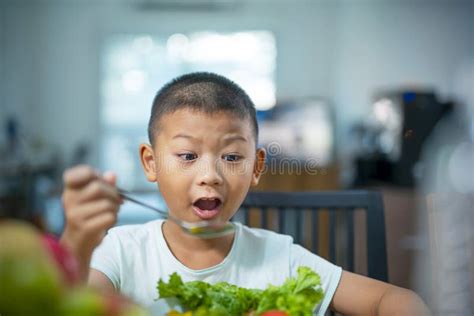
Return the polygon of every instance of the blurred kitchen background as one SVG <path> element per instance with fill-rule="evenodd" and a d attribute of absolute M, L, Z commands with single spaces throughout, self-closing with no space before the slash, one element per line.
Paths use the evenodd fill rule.
<path fill-rule="evenodd" d="M 233 79 L 247 91 L 256 104 L 261 131 L 260 145 L 268 148 L 269 166 L 257 190 L 288 191 L 331 190 L 365 188 L 381 190 L 384 195 L 390 282 L 416 290 L 440 313 L 454 306 L 464 315 L 472 314 L 473 256 L 474 144 L 474 1 L 462 0 L 94 0 L 0 0 L 0 216 L 25 218 L 59 235 L 64 227 L 60 200 L 62 171 L 79 163 L 90 164 L 101 170 L 114 170 L 118 175 L 120 185 L 157 206 L 165 207 L 154 185 L 147 183 L 139 165 L 138 144 L 146 141 L 146 126 L 153 96 L 164 83 L 181 74 L 193 71 L 213 71 Z M 155 214 L 126 203 L 119 216 L 119 224 L 141 222 L 155 218 Z M 449 269 L 456 269 L 451 280 L 445 276 Z"/>

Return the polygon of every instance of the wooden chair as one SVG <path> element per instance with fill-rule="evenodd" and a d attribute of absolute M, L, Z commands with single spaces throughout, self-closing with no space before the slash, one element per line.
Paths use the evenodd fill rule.
<path fill-rule="evenodd" d="M 366 237 L 366 258 L 367 268 L 366 273 L 369 277 L 388 282 L 384 210 L 381 193 L 372 191 L 357 190 L 353 191 L 288 192 L 250 192 L 243 203 L 241 209 L 233 219 L 252 227 L 260 227 L 293 236 L 295 242 L 339 265 L 349 271 L 355 271 L 354 266 L 355 251 L 356 247 L 355 242 L 360 239 L 355 233 L 358 225 L 355 225 L 356 212 L 365 213 L 365 222 L 362 230 Z"/>

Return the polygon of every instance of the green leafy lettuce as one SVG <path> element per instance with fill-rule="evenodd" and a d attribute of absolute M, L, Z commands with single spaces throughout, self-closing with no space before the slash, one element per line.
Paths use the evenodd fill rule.
<path fill-rule="evenodd" d="M 160 279 L 157 287 L 160 298 L 177 298 L 181 305 L 187 309 L 193 311 L 194 316 L 208 315 L 213 316 L 235 315 L 239 316 L 253 311 L 257 315 L 270 310 L 278 310 L 285 311 L 289 316 L 311 315 L 315 307 L 322 299 L 324 294 L 321 287 L 319 275 L 309 268 L 303 266 L 298 268 L 298 274 L 296 278 L 289 278 L 280 286 L 270 285 L 264 290 L 242 288 L 225 282 L 220 282 L 213 285 L 200 281 L 183 282 L 181 278 L 177 273 L 172 273 L 167 284 Z"/>

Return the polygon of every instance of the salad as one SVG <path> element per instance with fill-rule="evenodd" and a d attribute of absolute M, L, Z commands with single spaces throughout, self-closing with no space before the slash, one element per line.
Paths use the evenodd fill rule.
<path fill-rule="evenodd" d="M 284 315 L 293 316 L 312 315 L 313 310 L 321 301 L 324 295 L 320 281 L 320 276 L 308 267 L 302 266 L 297 269 L 297 278 L 289 278 L 280 286 L 269 285 L 265 290 L 243 288 L 224 282 L 220 282 L 213 285 L 202 281 L 183 282 L 181 278 L 177 273 L 173 273 L 167 283 L 160 279 L 157 286 L 158 293 L 160 298 L 174 298 L 178 300 L 186 312 L 182 313 L 172 310 L 166 315 L 171 316 L 179 315 L 194 316 L 253 315 L 257 316 L 264 315 Z"/>

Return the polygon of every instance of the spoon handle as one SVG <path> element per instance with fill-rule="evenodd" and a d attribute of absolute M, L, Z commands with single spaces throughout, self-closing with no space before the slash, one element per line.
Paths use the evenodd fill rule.
<path fill-rule="evenodd" d="M 121 197 L 127 200 L 140 205 L 147 208 L 166 216 L 168 216 L 170 215 L 166 212 L 159 209 L 144 202 L 137 200 L 136 199 L 129 196 L 129 192 L 119 188 L 117 189 Z"/>
<path fill-rule="evenodd" d="M 130 196 L 128 191 L 118 188 L 117 189 L 121 197 L 129 201 L 137 204 L 154 211 L 160 214 L 165 216 L 168 219 L 175 222 L 176 223 L 181 226 L 184 227 L 184 225 L 183 221 L 179 220 L 176 218 L 170 215 L 169 213 L 159 209 L 144 202 L 138 200 Z"/>

